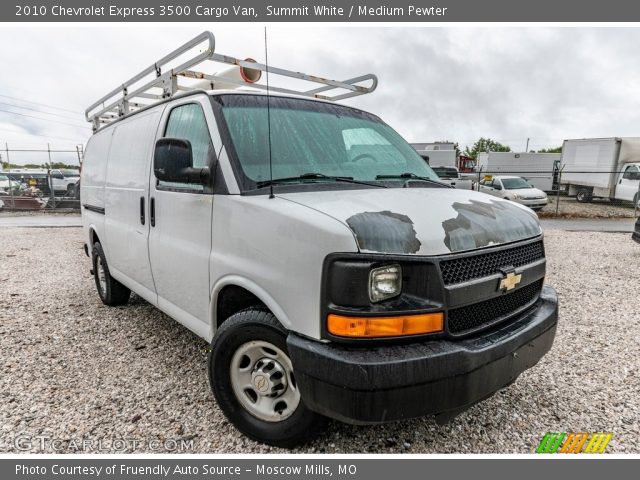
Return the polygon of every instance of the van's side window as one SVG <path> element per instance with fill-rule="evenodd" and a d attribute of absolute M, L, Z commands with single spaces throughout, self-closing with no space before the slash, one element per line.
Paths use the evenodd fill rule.
<path fill-rule="evenodd" d="M 202 107 L 198 104 L 186 104 L 174 108 L 170 113 L 165 130 L 164 137 L 190 140 L 193 156 L 193 165 L 195 168 L 208 166 L 210 153 L 213 147 L 205 117 Z M 203 186 L 199 184 L 181 184 L 169 182 L 159 181 L 159 185 L 163 185 L 174 189 L 203 190 Z"/>

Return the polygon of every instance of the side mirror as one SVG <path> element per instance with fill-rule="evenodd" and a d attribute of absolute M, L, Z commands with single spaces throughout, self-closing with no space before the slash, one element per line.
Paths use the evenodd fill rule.
<path fill-rule="evenodd" d="M 502 190 L 502 186 L 498 184 L 494 184 L 493 187 L 494 189 L 498 190 Z"/>
<path fill-rule="evenodd" d="M 198 168 L 193 168 L 193 159 L 191 143 L 187 139 L 165 138 L 161 138 L 156 143 L 154 157 L 154 174 L 158 180 L 177 183 L 185 183 L 204 184 L 208 182 L 210 174 L 208 167 Z"/>

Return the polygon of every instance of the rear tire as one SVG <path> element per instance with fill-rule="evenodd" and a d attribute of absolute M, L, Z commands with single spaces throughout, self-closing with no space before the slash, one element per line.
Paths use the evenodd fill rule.
<path fill-rule="evenodd" d="M 581 203 L 588 203 L 592 201 L 593 200 L 592 191 L 591 191 L 587 189 L 582 189 L 578 191 L 576 196 L 576 200 Z"/>
<path fill-rule="evenodd" d="M 313 438 L 325 426 L 326 419 L 305 406 L 298 390 L 287 349 L 286 338 L 287 332 L 270 312 L 256 308 L 250 308 L 233 315 L 222 324 L 212 342 L 209 358 L 209 379 L 216 401 L 229 421 L 245 435 L 257 441 L 279 447 L 292 448 Z"/>
<path fill-rule="evenodd" d="M 111 277 L 104 252 L 99 241 L 93 244 L 92 255 L 92 261 L 94 277 L 98 293 L 103 303 L 109 306 L 117 306 L 126 304 L 129 299 L 131 291 L 119 282 Z"/>

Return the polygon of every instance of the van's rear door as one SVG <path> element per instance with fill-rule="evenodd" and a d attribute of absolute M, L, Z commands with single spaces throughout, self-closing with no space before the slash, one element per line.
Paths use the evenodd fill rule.
<path fill-rule="evenodd" d="M 160 114 L 159 108 L 137 114 L 117 124 L 113 134 L 106 173 L 105 196 L 105 224 L 107 256 L 110 271 L 113 276 L 151 303 L 156 304 L 157 300 L 148 252 L 149 223 L 146 217 L 146 210 L 149 193 L 149 174 L 155 136 L 157 131 Z"/>

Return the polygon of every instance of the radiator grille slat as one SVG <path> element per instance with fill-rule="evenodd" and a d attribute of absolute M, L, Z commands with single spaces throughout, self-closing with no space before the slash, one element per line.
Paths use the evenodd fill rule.
<path fill-rule="evenodd" d="M 499 272 L 501 268 L 509 266 L 517 267 L 529 264 L 544 258 L 544 248 L 542 240 L 540 241 L 503 250 L 442 261 L 440 263 L 444 284 L 449 285 L 455 284 L 492 275 Z"/>
<path fill-rule="evenodd" d="M 450 333 L 456 335 L 488 325 L 502 318 L 507 318 L 526 305 L 532 303 L 539 297 L 543 284 L 544 280 L 542 279 L 508 293 L 502 295 L 476 304 L 449 310 L 448 315 L 448 328 Z"/>

